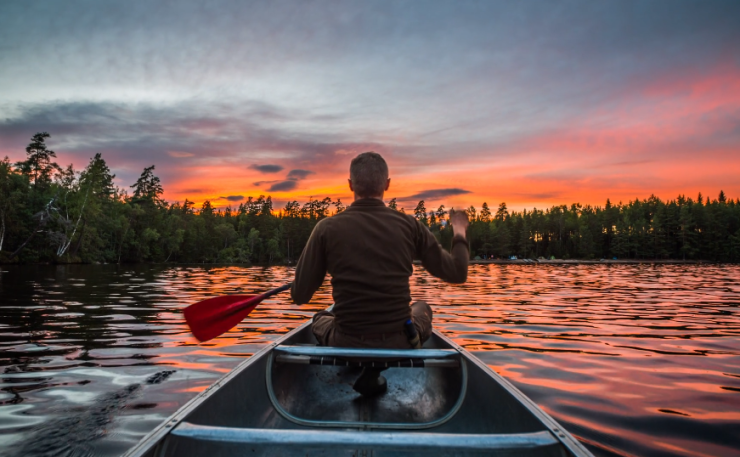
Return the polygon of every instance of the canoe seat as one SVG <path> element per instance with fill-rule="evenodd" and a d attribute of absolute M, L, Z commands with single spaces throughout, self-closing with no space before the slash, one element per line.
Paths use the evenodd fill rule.
<path fill-rule="evenodd" d="M 291 422 L 304 426 L 375 429 L 426 429 L 438 426 L 454 417 L 464 401 L 467 385 L 467 368 L 460 352 L 454 349 L 387 349 L 330 347 L 311 345 L 281 345 L 274 347 L 268 359 L 266 370 L 266 384 L 268 397 L 279 415 Z M 356 367 L 388 368 L 383 375 L 387 380 L 389 390 L 381 396 L 365 398 L 351 388 L 359 373 Z"/>
<path fill-rule="evenodd" d="M 196 441 L 187 445 L 190 450 L 198 442 L 232 443 L 242 445 L 247 445 L 251 448 L 268 447 L 274 450 L 276 446 L 286 452 L 290 449 L 299 449 L 302 453 L 307 449 L 336 450 L 343 449 L 371 449 L 377 451 L 429 452 L 435 455 L 460 455 L 466 452 L 486 452 L 510 450 L 516 452 L 530 451 L 540 448 L 558 445 L 558 441 L 549 431 L 503 434 L 460 434 L 409 432 L 381 432 L 268 429 L 205 426 L 182 422 L 170 434 L 175 436 Z"/>
<path fill-rule="evenodd" d="M 448 367 L 459 367 L 459 354 L 457 350 L 434 349 L 378 349 L 329 347 L 317 346 L 297 346 L 279 345 L 274 350 L 276 354 L 276 362 L 283 363 L 340 366 L 357 367 L 392 368 Z"/>

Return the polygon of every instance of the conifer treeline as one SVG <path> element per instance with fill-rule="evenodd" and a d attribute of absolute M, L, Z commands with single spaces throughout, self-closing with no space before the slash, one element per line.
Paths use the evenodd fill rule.
<path fill-rule="evenodd" d="M 312 200 L 303 204 L 291 200 L 283 209 L 275 209 L 269 196 L 249 197 L 235 208 L 215 209 L 208 200 L 197 210 L 190 201 L 170 204 L 161 199 L 163 188 L 153 166 L 145 168 L 129 193 L 113 185 L 113 175 L 100 154 L 95 155 L 84 170 L 77 172 L 70 166 L 61 169 L 54 161 L 57 155 L 46 146 L 47 133 L 35 134 L 27 149 L 27 160 L 13 164 L 6 158 L 0 162 L 0 260 L 7 262 L 183 262 L 276 263 L 297 260 L 313 228 L 318 221 L 344 210 L 344 204 L 329 198 Z M 493 214 L 485 202 L 479 210 L 471 206 L 466 210 L 471 221 L 469 235 L 472 256 L 496 257 L 601 258 L 740 260 L 740 201 L 727 199 L 722 191 L 716 199 L 679 197 L 666 203 L 655 197 L 602 207 L 583 206 L 579 204 L 556 206 L 549 209 L 509 213 L 503 202 Z M 413 211 L 415 217 L 428 227 L 446 248 L 450 245 L 452 234 L 446 227 L 448 213 L 443 205 L 429 212 L 422 200 Z M 388 205 L 397 210 L 396 200 L 392 199 Z"/>

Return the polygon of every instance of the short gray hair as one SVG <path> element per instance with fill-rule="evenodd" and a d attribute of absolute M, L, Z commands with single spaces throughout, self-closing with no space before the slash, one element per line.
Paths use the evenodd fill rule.
<path fill-rule="evenodd" d="M 384 192 L 389 173 L 387 164 L 381 155 L 374 152 L 365 152 L 360 154 L 352 160 L 350 167 L 350 178 L 354 191 L 358 196 L 366 198 L 380 196 Z"/>

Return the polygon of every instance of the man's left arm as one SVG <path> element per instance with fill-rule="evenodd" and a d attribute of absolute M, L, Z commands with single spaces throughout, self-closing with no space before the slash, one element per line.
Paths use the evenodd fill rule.
<path fill-rule="evenodd" d="M 322 238 L 322 224 L 318 223 L 313 230 L 296 266 L 295 277 L 291 290 L 291 296 L 295 304 L 301 305 L 309 302 L 313 295 L 323 282 L 326 272 L 326 266 L 325 249 Z"/>
<path fill-rule="evenodd" d="M 448 252 L 442 248 L 428 228 L 417 221 L 417 256 L 429 273 L 447 282 L 460 284 L 466 282 L 469 256 L 468 244 L 464 234 L 456 233 L 453 238 L 451 250 Z"/>

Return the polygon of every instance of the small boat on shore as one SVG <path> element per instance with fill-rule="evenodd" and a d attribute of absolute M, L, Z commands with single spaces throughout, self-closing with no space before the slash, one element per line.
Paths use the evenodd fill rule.
<path fill-rule="evenodd" d="M 221 457 L 232 456 L 303 456 L 307 455 L 394 456 L 426 455 L 431 456 L 503 455 L 530 456 L 591 456 L 590 452 L 553 419 L 511 384 L 471 354 L 436 331 L 420 350 L 334 348 L 317 346 L 308 322 L 292 331 L 254 355 L 197 396 L 145 437 L 127 453 L 126 457 L 193 456 Z M 351 388 L 362 367 L 387 367 L 383 374 L 387 378 L 388 392 L 375 397 L 363 397 Z"/>

